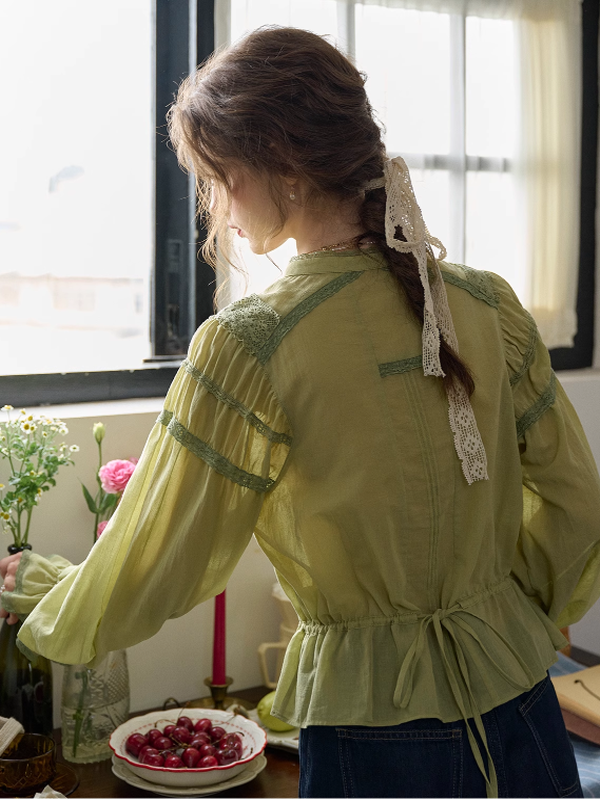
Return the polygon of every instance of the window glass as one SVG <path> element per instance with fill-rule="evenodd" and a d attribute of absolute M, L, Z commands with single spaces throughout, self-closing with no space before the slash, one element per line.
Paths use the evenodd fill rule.
<path fill-rule="evenodd" d="M 338 29 L 337 4 L 336 0 L 278 0 L 274 2 L 270 0 L 231 0 L 231 32 L 230 41 L 234 42 L 245 33 L 264 25 L 273 25 L 290 26 L 313 31 L 321 35 L 327 34 L 337 37 Z"/>
<path fill-rule="evenodd" d="M 3 349 L 0 371 L 4 374 L 97 370 L 136 367 L 149 355 L 149 287 L 153 234 L 153 0 L 107 0 L 94 4 L 77 0 L 31 0 L 0 4 L 0 103 L 11 112 L 0 132 L 0 327 L 10 346 Z"/>
<path fill-rule="evenodd" d="M 262 0 L 232 0 L 232 39 L 266 22 L 295 25 L 319 32 L 337 31 L 337 41 L 348 42 L 353 28 L 355 40 L 349 44 L 357 67 L 367 74 L 366 89 L 378 119 L 384 126 L 387 151 L 391 154 L 403 153 L 409 163 L 415 193 L 431 234 L 445 243 L 449 259 L 500 273 L 510 281 L 523 301 L 527 303 L 529 286 L 522 233 L 519 226 L 516 182 L 512 170 L 517 135 L 518 65 L 514 23 L 508 20 L 469 17 L 358 3 L 354 7 L 354 26 L 348 24 L 347 12 L 351 5 L 322 2 L 273 4 Z M 264 257 L 253 256 L 243 242 L 235 244 L 251 276 L 248 291 L 259 290 L 279 275 Z M 278 266 L 284 266 L 293 249 L 292 245 L 271 255 Z M 235 284 L 235 297 L 244 291 L 239 280 Z"/>
<path fill-rule="evenodd" d="M 516 70 L 517 65 L 514 23 L 508 20 L 486 19 L 466 17 L 466 154 L 484 157 L 513 157 L 516 141 L 518 86 Z"/>
<path fill-rule="evenodd" d="M 517 213 L 516 183 L 512 174 L 499 172 L 482 172 L 467 172 L 467 191 L 466 262 L 469 266 L 479 269 L 485 269 L 502 275 L 511 285 L 525 304 L 531 292 L 525 264 L 525 249 L 522 243 L 522 233 L 518 224 Z"/>
<path fill-rule="evenodd" d="M 386 146 L 390 152 L 443 154 L 449 152 L 450 55 L 449 44 L 450 15 L 389 8 L 382 6 L 356 5 L 356 62 L 358 67 L 366 73 L 368 78 L 366 86 L 370 100 L 381 122 L 386 126 Z"/>

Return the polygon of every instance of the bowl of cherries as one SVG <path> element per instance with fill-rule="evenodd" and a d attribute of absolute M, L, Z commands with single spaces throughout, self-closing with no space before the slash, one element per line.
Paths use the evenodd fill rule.
<path fill-rule="evenodd" d="M 228 780 L 243 771 L 253 759 L 262 753 L 266 745 L 266 733 L 259 725 L 241 715 L 213 709 L 180 709 L 173 711 L 159 711 L 132 718 L 120 726 L 112 733 L 109 743 L 115 758 L 144 780 L 166 786 L 181 787 L 202 787 Z"/>

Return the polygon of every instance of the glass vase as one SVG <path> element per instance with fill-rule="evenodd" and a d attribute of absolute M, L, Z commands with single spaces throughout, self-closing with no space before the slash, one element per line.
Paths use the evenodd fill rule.
<path fill-rule="evenodd" d="M 111 733 L 129 717 L 130 700 L 129 677 L 126 650 L 110 652 L 95 668 L 89 668 L 84 665 L 70 665 L 65 667 L 63 680 L 61 713 L 62 723 L 62 754 L 67 761 L 75 763 L 92 763 L 110 758 L 112 753 L 108 743 Z"/>

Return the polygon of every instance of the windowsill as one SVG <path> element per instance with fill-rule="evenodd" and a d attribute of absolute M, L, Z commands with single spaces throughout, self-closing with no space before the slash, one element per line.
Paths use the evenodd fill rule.
<path fill-rule="evenodd" d="M 31 412 L 35 415 L 42 413 L 48 416 L 55 417 L 66 421 L 70 419 L 101 418 L 113 416 L 124 416 L 144 414 L 157 414 L 162 410 L 164 398 L 158 397 L 154 398 L 137 398 L 92 402 L 51 405 L 40 408 L 31 408 Z M 4 415 L 0 413 L 0 422 Z"/>
<path fill-rule="evenodd" d="M 557 371 L 557 375 L 562 384 L 570 382 L 568 381 L 592 380 L 596 380 L 600 379 L 600 368 L 593 367 L 574 370 L 563 370 Z"/>

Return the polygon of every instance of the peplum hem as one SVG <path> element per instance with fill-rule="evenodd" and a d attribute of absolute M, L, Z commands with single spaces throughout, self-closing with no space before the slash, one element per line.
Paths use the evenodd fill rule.
<path fill-rule="evenodd" d="M 556 651 L 567 643 L 560 631 L 531 599 L 524 595 L 512 578 L 508 578 L 482 592 L 459 601 L 449 609 L 439 609 L 431 613 L 404 613 L 391 617 L 368 618 L 323 625 L 314 620 L 301 622 L 287 649 L 272 714 L 294 726 L 323 725 L 394 725 L 420 718 L 435 718 L 448 722 L 467 717 L 480 715 L 528 690 L 545 677 L 548 667 L 557 660 Z"/>

